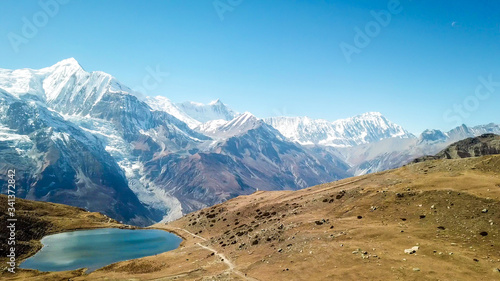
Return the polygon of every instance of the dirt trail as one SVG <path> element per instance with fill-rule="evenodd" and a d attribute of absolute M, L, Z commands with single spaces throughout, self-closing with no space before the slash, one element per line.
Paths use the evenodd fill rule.
<path fill-rule="evenodd" d="M 244 280 L 257 281 L 259 280 L 248 276 L 240 271 L 236 269 L 235 265 L 223 254 L 218 252 L 218 251 L 208 246 L 202 245 L 202 244 L 198 242 L 199 243 L 195 243 L 202 248 L 207 250 L 210 251 L 216 255 L 229 267 L 228 270 L 242 278 Z M 185 229 L 179 228 L 176 229 L 181 230 L 203 241 L 207 241 L 207 239 L 201 236 L 195 234 Z"/>

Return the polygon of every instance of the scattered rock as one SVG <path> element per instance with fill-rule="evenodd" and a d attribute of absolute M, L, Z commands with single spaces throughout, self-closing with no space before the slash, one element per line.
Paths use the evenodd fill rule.
<path fill-rule="evenodd" d="M 404 253 L 408 254 L 412 254 L 416 253 L 419 249 L 419 246 L 415 246 L 409 249 L 406 249 L 405 248 Z"/>
<path fill-rule="evenodd" d="M 483 213 L 487 213 L 488 212 L 488 208 L 487 210 L 486 208 L 481 211 Z"/>
<path fill-rule="evenodd" d="M 412 268 L 414 269 L 412 270 L 417 272 L 421 270 L 418 268 Z"/>
<path fill-rule="evenodd" d="M 484 231 L 483 231 L 479 233 L 481 236 L 487 236 L 488 234 L 488 232 Z"/>

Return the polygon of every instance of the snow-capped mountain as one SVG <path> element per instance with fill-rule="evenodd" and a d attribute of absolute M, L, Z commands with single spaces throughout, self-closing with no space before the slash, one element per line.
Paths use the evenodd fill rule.
<path fill-rule="evenodd" d="M 370 112 L 355 117 L 339 120 L 332 122 L 320 119 L 311 119 L 307 117 L 274 117 L 265 119 L 266 122 L 277 129 L 286 137 L 303 145 L 318 145 L 338 147 L 348 147 L 375 142 L 388 138 L 414 138 L 415 136 L 408 132 L 400 126 L 393 123 L 377 112 Z"/>
<path fill-rule="evenodd" d="M 193 129 L 203 124 L 199 121 L 193 118 L 184 112 L 176 105 L 167 98 L 162 96 L 157 96 L 155 97 L 145 97 L 145 101 L 153 110 L 162 111 L 166 112 L 175 117 L 181 121 L 185 123 L 191 128 Z"/>
<path fill-rule="evenodd" d="M 464 124 L 446 133 L 449 140 L 454 142 L 457 141 L 462 140 L 466 138 L 475 137 L 479 136 L 483 134 L 500 134 L 500 127 L 498 124 L 490 123 L 491 124 L 469 127 Z"/>
<path fill-rule="evenodd" d="M 224 120 L 228 121 L 232 119 L 238 114 L 229 108 L 223 103 L 219 100 L 215 100 L 207 104 L 198 103 L 194 102 L 184 102 L 175 105 L 179 108 L 185 113 L 192 118 L 202 123 L 215 120 Z"/>
<path fill-rule="evenodd" d="M 351 166 L 350 171 L 355 175 L 359 175 L 387 170 L 399 167 L 408 163 L 414 159 L 427 155 L 434 155 L 451 144 L 457 141 L 472 137 L 476 137 L 485 134 L 500 134 L 500 126 L 495 124 L 489 124 L 472 127 L 468 127 L 463 125 L 446 132 L 438 130 L 426 130 L 417 138 L 390 138 L 377 142 L 365 144 L 357 146 L 342 148 L 337 148 L 334 154 L 339 157 Z"/>
<path fill-rule="evenodd" d="M 254 115 L 246 111 L 245 113 L 238 115 L 229 121 L 216 120 L 207 122 L 202 126 L 198 129 L 206 134 L 214 138 L 221 139 L 226 139 L 246 132 L 253 129 L 263 125 L 264 121 L 255 117 Z"/>
<path fill-rule="evenodd" d="M 146 102 L 139 100 L 135 93 L 112 76 L 102 72 L 87 72 L 72 58 L 43 69 L 0 70 L 0 137 L 1 157 L 4 165 L 20 167 L 23 175 L 20 180 L 25 188 L 18 195 L 30 199 L 64 203 L 102 212 L 125 222 L 144 225 L 154 221 L 175 219 L 185 213 L 242 194 L 246 194 L 256 189 L 296 189 L 348 176 L 345 163 L 335 158 L 318 159 L 304 148 L 288 141 L 277 131 L 249 113 L 238 115 L 218 100 L 207 105 L 194 103 L 172 104 L 168 99 L 146 98 Z M 216 131 L 215 139 L 200 132 L 204 122 L 212 123 L 209 127 Z M 1 174 L 0 183 L 7 179 Z"/>
<path fill-rule="evenodd" d="M 189 150 L 210 138 L 192 130 L 183 122 L 163 111 L 154 111 L 145 103 L 139 100 L 129 88 L 121 84 L 110 75 L 100 72 L 87 72 L 73 59 L 67 59 L 50 67 L 37 70 L 28 69 L 18 70 L 0 70 L 0 87 L 1 93 L 0 110 L 3 114 L 0 122 L 11 138 L 22 140 L 31 140 L 23 151 L 16 150 L 28 167 L 43 167 L 43 169 L 32 170 L 34 174 L 27 173 L 25 198 L 63 203 L 88 208 L 93 211 L 100 211 L 113 217 L 138 224 L 147 224 L 173 213 L 180 215 L 181 209 L 177 199 L 170 196 L 163 190 L 150 183 L 150 179 L 141 171 L 143 163 L 158 154 Z M 91 200 L 81 194 L 89 194 L 88 188 L 100 186 L 99 191 L 94 194 L 95 198 L 99 197 L 100 192 L 108 192 L 102 196 L 110 196 L 114 193 L 108 190 L 116 185 L 129 191 L 120 194 L 131 194 L 138 206 L 144 210 L 135 212 L 143 217 L 124 216 L 125 212 L 133 212 L 133 204 L 129 204 L 126 210 L 107 207 L 126 203 L 117 196 L 112 197 L 107 204 L 99 204 L 99 200 Z M 103 172 L 87 176 L 85 166 L 90 165 L 91 157 L 85 155 L 84 150 L 92 151 L 96 158 L 95 162 L 104 167 L 115 166 L 108 178 L 117 177 L 123 179 L 106 182 L 102 182 L 106 176 Z M 67 174 L 63 184 L 68 188 L 75 185 L 75 190 L 63 188 L 65 196 L 57 195 L 61 187 L 57 180 L 52 183 L 36 180 L 46 171 L 56 171 L 63 177 Z M 47 144 L 40 148 L 38 143 L 47 143 L 41 136 L 51 139 L 55 129 L 61 141 L 57 141 L 57 148 L 47 149 Z M 79 135 L 92 136 L 85 139 L 78 139 L 79 149 L 73 146 L 72 139 Z M 62 164 L 57 161 L 48 161 L 47 157 L 56 159 L 66 159 Z M 31 192 L 39 188 L 47 189 L 47 193 Z M 98 181 L 96 185 L 89 184 L 94 181 Z M 18 148 L 10 143 L 10 148 Z M 7 158 L 4 163 L 12 163 Z M 79 162 L 79 166 L 72 166 Z"/>
<path fill-rule="evenodd" d="M 350 167 L 338 158 L 330 155 L 326 157 L 298 144 L 289 141 L 275 129 L 249 113 L 244 113 L 225 124 L 217 128 L 219 139 L 207 149 L 197 151 L 191 155 L 183 156 L 173 154 L 162 156 L 148 163 L 148 167 L 156 167 L 163 164 L 167 173 L 159 173 L 154 184 L 161 186 L 166 186 L 171 194 L 182 199 L 184 211 L 190 211 L 218 203 L 225 200 L 244 194 L 250 194 L 257 190 L 294 190 L 347 177 L 352 175 L 347 171 Z"/>
<path fill-rule="evenodd" d="M 154 110 L 166 112 L 187 124 L 192 129 L 197 129 L 202 132 L 206 131 L 208 132 L 216 126 L 218 126 L 225 122 L 229 121 L 239 115 L 219 100 L 214 101 L 208 104 L 203 104 L 194 102 L 174 103 L 167 98 L 162 96 L 157 96 L 155 97 L 146 97 L 145 102 Z"/>
<path fill-rule="evenodd" d="M 437 143 L 446 142 L 448 138 L 447 134 L 442 132 L 443 131 L 433 129 L 431 130 L 428 129 L 421 133 L 420 137 L 419 138 L 419 143 Z"/>
<path fill-rule="evenodd" d="M 337 121 L 315 120 L 304 117 L 283 117 L 260 119 L 248 112 L 238 114 L 218 100 L 208 104 L 189 102 L 177 104 L 162 96 L 139 99 L 135 93 L 109 74 L 97 71 L 87 73 L 75 59 L 67 59 L 52 66 L 40 69 L 0 70 L 0 169 L 5 172 L 10 167 L 18 168 L 19 197 L 67 204 L 101 212 L 124 222 L 143 225 L 163 220 L 173 220 L 188 212 L 219 203 L 236 196 L 251 193 L 258 189 L 271 190 L 298 189 L 347 177 L 396 167 L 423 155 L 435 153 L 451 141 L 485 133 L 500 133 L 499 126 L 494 124 L 470 128 L 464 125 L 448 132 L 427 131 L 417 138 L 379 113 L 369 113 Z M 0 173 L 0 184 L 5 192 L 6 175 Z"/>

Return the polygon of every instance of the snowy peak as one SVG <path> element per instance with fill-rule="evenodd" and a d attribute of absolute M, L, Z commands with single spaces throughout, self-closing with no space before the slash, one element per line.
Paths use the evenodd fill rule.
<path fill-rule="evenodd" d="M 36 97 L 37 100 L 45 103 L 50 107 L 64 114 L 79 114 L 83 113 L 87 114 L 94 105 L 101 100 L 104 95 L 114 93 L 127 94 L 132 93 L 132 90 L 122 84 L 114 77 L 106 73 L 98 71 L 87 73 L 73 57 L 59 62 L 51 66 L 37 70 L 31 69 L 12 70 L 0 69 L 0 87 L 11 94 L 20 97 L 26 97 L 30 99 Z"/>
<path fill-rule="evenodd" d="M 153 110 L 162 111 L 166 112 L 187 124 L 191 129 L 193 129 L 202 125 L 202 123 L 188 115 L 183 111 L 169 99 L 165 97 L 161 96 L 154 97 L 145 97 L 145 101 Z"/>
<path fill-rule="evenodd" d="M 225 139 L 234 136 L 243 134 L 249 131 L 260 127 L 265 124 L 263 120 L 259 119 L 249 112 L 246 112 L 237 116 L 233 119 L 229 121 L 225 121 L 221 120 L 210 121 L 204 124 L 201 128 L 207 134 L 213 137 Z"/>
<path fill-rule="evenodd" d="M 464 139 L 468 138 L 475 137 L 485 134 L 500 134 L 500 125 L 492 123 L 489 124 L 476 126 L 474 127 L 469 127 L 464 124 L 453 129 L 447 132 L 442 131 L 433 129 L 434 130 L 426 130 L 420 135 L 419 139 L 419 143 L 435 144 L 436 143 L 446 143 L 455 142 Z"/>
<path fill-rule="evenodd" d="M 444 142 L 448 139 L 448 135 L 439 130 L 426 130 L 420 135 L 419 139 L 419 143 L 428 143 L 428 144 Z"/>
<path fill-rule="evenodd" d="M 225 129 L 236 128 L 246 128 L 250 129 L 262 124 L 262 122 L 252 114 L 248 112 L 244 112 L 246 113 L 241 114 L 221 127 Z"/>
<path fill-rule="evenodd" d="M 350 118 L 336 121 L 332 123 L 337 128 L 343 131 L 346 136 L 352 136 L 360 141 L 356 144 L 376 142 L 383 139 L 395 137 L 404 138 L 410 138 L 415 137 L 402 127 L 393 123 L 384 117 L 381 113 L 375 112 L 370 112 Z"/>
<path fill-rule="evenodd" d="M 60 69 L 62 68 L 75 70 L 83 70 L 82 66 L 79 63 L 76 59 L 72 58 L 67 58 L 69 59 L 65 59 L 57 63 L 50 67 L 44 69 Z"/>
<path fill-rule="evenodd" d="M 153 110 L 164 111 L 184 122 L 192 129 L 198 128 L 202 132 L 206 130 L 213 131 L 214 126 L 220 126 L 224 123 L 230 121 L 238 115 L 218 99 L 207 104 L 205 104 L 194 102 L 185 102 L 176 104 L 167 98 L 162 96 L 158 96 L 156 97 L 147 97 L 145 101 Z"/>
<path fill-rule="evenodd" d="M 274 127 L 290 140 L 297 142 L 303 145 L 322 145 L 338 147 L 347 147 L 379 141 L 383 139 L 396 137 L 397 138 L 413 138 L 415 137 L 400 126 L 393 123 L 387 119 L 379 112 L 370 112 L 353 117 L 332 122 L 321 119 L 313 119 L 306 117 L 277 117 L 265 119 L 265 122 Z"/>
<path fill-rule="evenodd" d="M 221 99 L 216 99 L 218 100 L 215 100 L 209 103 L 209 105 L 214 106 L 219 106 L 224 104 L 219 100 Z"/>
<path fill-rule="evenodd" d="M 471 127 L 469 127 L 464 124 L 453 129 L 446 133 L 450 141 L 456 141 L 461 140 L 467 138 L 479 136 L 485 134 L 500 134 L 500 126 L 491 122 L 490 124 Z"/>
<path fill-rule="evenodd" d="M 208 104 L 197 103 L 193 102 L 187 102 L 176 104 L 177 107 L 181 110 L 187 115 L 196 120 L 202 123 L 206 123 L 206 122 L 220 119 L 228 121 L 232 120 L 237 114 L 223 103 L 219 99 Z"/>

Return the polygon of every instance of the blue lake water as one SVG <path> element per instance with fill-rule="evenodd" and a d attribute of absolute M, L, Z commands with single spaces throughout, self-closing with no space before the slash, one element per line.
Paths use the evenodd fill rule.
<path fill-rule="evenodd" d="M 165 231 L 152 229 L 134 230 L 110 228 L 99 229 L 69 232 L 51 235 L 44 237 L 41 241 L 44 247 L 33 256 L 21 263 L 20 267 L 27 269 L 36 269 L 42 271 L 59 271 L 72 270 L 80 268 L 89 268 L 88 272 L 92 271 L 116 262 L 154 255 L 178 248 L 182 240 L 181 238 L 171 233 Z"/>

